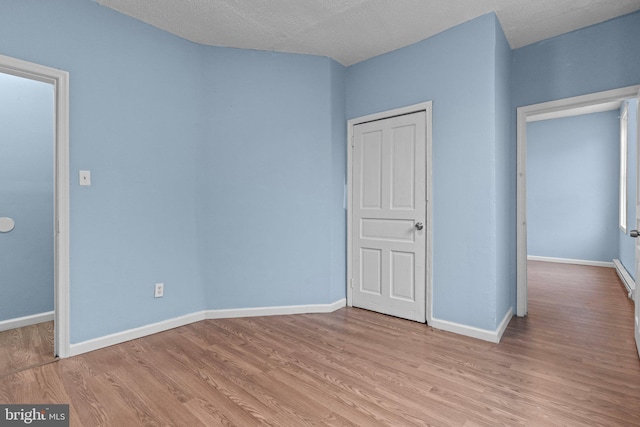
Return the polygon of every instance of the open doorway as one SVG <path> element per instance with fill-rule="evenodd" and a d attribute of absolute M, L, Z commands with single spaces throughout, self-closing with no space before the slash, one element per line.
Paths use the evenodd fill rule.
<path fill-rule="evenodd" d="M 538 120 L 566 117 L 609 110 L 618 108 L 623 100 L 637 97 L 640 86 L 632 86 L 630 87 L 538 104 L 518 108 L 517 127 L 518 172 L 517 177 L 517 262 L 517 316 L 524 316 L 528 313 L 527 294 L 527 248 L 528 244 L 527 233 L 527 176 L 526 171 L 527 167 L 527 123 Z"/>
<path fill-rule="evenodd" d="M 609 110 L 573 116 L 535 121 L 527 123 L 527 253 L 529 262 L 536 261 L 607 267 L 614 267 L 612 260 L 620 258 L 619 200 L 620 172 L 620 103 L 614 103 Z M 627 266 L 633 269 L 633 262 Z"/>
<path fill-rule="evenodd" d="M 11 157 L 3 169 L 1 190 L 5 193 L 0 206 L 0 237 L 5 255 L 3 262 L 12 263 L 13 268 L 2 269 L 10 275 L 0 288 L 2 301 L 14 300 L 12 304 L 1 307 L 0 324 L 4 330 L 52 322 L 53 335 L 49 340 L 48 353 L 42 357 L 24 357 L 27 366 L 44 363 L 57 357 L 67 357 L 69 353 L 69 131 L 68 72 L 0 55 L 0 72 L 5 88 L 3 99 L 9 98 L 11 105 L 5 105 L 5 114 L 21 112 L 27 116 L 11 117 L 4 128 L 15 127 L 12 133 L 7 132 L 1 141 L 4 157 Z M 38 165 L 29 164 L 29 155 L 39 150 Z M 47 261 L 38 257 L 48 245 Z M 13 126 L 19 121 L 25 122 L 23 127 Z M 41 216 L 37 216 L 39 209 L 48 211 Z M 8 260 L 10 253 L 18 257 L 12 261 Z M 9 97 L 9 86 L 15 93 Z M 20 370 L 19 364 L 9 369 Z M 38 98 L 38 104 L 28 104 Z M 10 284 L 17 284 L 18 288 L 10 288 Z M 38 335 L 43 331 L 30 331 Z"/>
<path fill-rule="evenodd" d="M 54 358 L 53 332 L 54 310 L 54 153 L 54 92 L 51 84 L 0 72 L 0 221 L 0 278 L 2 296 L 0 300 L 0 375 L 49 362 Z"/>

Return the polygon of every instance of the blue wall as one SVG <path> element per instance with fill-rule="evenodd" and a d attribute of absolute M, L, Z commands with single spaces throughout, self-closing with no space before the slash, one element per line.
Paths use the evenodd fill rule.
<path fill-rule="evenodd" d="M 515 107 L 640 84 L 640 50 L 637 45 L 640 38 L 640 11 L 608 21 L 520 48 L 513 51 L 512 84 L 512 102 Z"/>
<path fill-rule="evenodd" d="M 527 124 L 527 219 L 528 255 L 609 262 L 618 257 L 619 232 L 618 221 L 620 131 L 619 110 L 535 122 Z"/>
<path fill-rule="evenodd" d="M 511 139 L 511 132 L 512 128 L 510 118 L 511 98 L 510 93 L 512 52 L 498 20 L 494 20 L 496 37 L 495 72 L 496 91 L 495 100 L 495 122 L 496 132 L 495 136 L 496 228 L 496 322 L 500 322 L 509 309 L 516 306 L 516 237 L 514 231 L 516 227 L 516 182 L 511 175 L 512 167 L 511 162 L 516 153 L 516 148 Z"/>
<path fill-rule="evenodd" d="M 636 46 L 640 36 L 640 12 L 636 12 L 615 19 L 513 50 L 512 80 L 512 122 L 515 122 L 516 107 L 640 84 L 640 49 Z M 622 237 L 619 256 L 627 268 L 633 274 L 632 262 L 633 255 L 628 248 L 628 237 Z M 511 163 L 513 167 L 512 176 L 516 178 L 515 155 Z M 634 217 L 636 211 L 630 211 L 630 218 Z"/>
<path fill-rule="evenodd" d="M 206 48 L 206 89 L 209 103 L 204 154 L 199 161 L 203 176 L 202 232 L 206 240 L 209 269 L 206 276 L 208 308 L 229 308 L 328 303 L 345 297 L 343 196 L 345 139 L 343 109 L 339 108 L 344 102 L 342 67 L 330 59 L 322 57 L 220 48 Z"/>
<path fill-rule="evenodd" d="M 53 87 L 49 84 L 0 73 L 0 217 L 11 217 L 15 222 L 15 229 L 8 233 L 0 233 L 0 321 L 52 311 L 54 283 L 53 231 Z"/>
<path fill-rule="evenodd" d="M 204 309 L 204 295 L 197 259 L 197 202 L 196 174 L 197 144 L 203 134 L 199 102 L 202 84 L 200 47 L 86 0 L 67 0 L 52 2 L 13 0 L 0 3 L 0 54 L 70 71 L 70 170 L 71 174 L 70 287 L 71 343 L 78 342 Z M 78 169 L 92 170 L 92 187 L 78 187 Z M 156 300 L 152 297 L 154 282 L 165 282 L 165 298 Z"/>
<path fill-rule="evenodd" d="M 336 302 L 345 295 L 344 222 L 344 67 L 327 58 L 208 47 L 189 42 L 86 0 L 64 0 L 53 2 L 13 0 L 0 3 L 0 54 L 70 71 L 71 117 L 71 343 L 75 343 L 205 309 Z M 92 187 L 78 187 L 77 170 L 92 170 Z M 165 282 L 165 298 L 153 299 L 154 282 Z"/>
<path fill-rule="evenodd" d="M 497 181 L 507 178 L 507 165 L 498 165 L 512 150 L 509 145 L 508 99 L 510 52 L 495 15 L 491 14 L 473 20 L 413 45 L 362 62 L 347 68 L 347 119 L 426 101 L 433 100 L 433 262 L 433 317 L 485 329 L 494 330 L 511 305 L 515 277 L 512 266 L 497 257 L 507 257 L 513 231 L 509 219 L 512 209 L 507 196 L 513 191 L 509 184 Z"/>
<path fill-rule="evenodd" d="M 344 296 L 344 232 L 345 119 L 433 99 L 434 247 L 434 317 L 493 330 L 515 298 L 515 138 L 507 136 L 511 121 L 505 112 L 509 95 L 512 107 L 638 83 L 640 12 L 510 52 L 494 15 L 486 15 L 414 45 L 345 68 L 326 58 L 207 47 L 194 44 L 86 0 L 8 0 L 0 3 L 0 53 L 71 72 L 71 339 L 74 343 L 204 309 L 332 302 Z M 77 170 L 92 170 L 92 187 L 77 186 Z M 166 282 L 165 298 L 152 299 L 154 282 Z"/>
<path fill-rule="evenodd" d="M 628 107 L 628 149 L 627 172 L 627 232 L 619 231 L 619 258 L 626 269 L 634 279 L 636 278 L 635 257 L 635 239 L 629 236 L 629 231 L 636 228 L 635 218 L 636 212 L 636 194 L 637 154 L 638 132 L 637 112 L 638 108 L 638 99 L 627 101 Z"/>
<path fill-rule="evenodd" d="M 336 301 L 346 297 L 346 217 L 347 213 L 346 208 L 347 155 L 346 144 L 347 137 L 346 118 L 346 69 L 333 60 L 330 65 L 331 85 L 331 158 L 331 165 L 332 169 L 330 214 L 331 218 L 331 260 L 330 258 L 331 276 L 330 301 Z"/>

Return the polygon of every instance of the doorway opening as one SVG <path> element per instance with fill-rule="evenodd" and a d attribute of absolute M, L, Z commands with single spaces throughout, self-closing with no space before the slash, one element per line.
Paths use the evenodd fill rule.
<path fill-rule="evenodd" d="M 68 357 L 70 349 L 69 340 L 69 76 L 67 72 L 33 63 L 5 56 L 0 55 L 0 73 L 51 85 L 53 92 L 53 227 L 53 274 L 54 278 L 53 303 L 54 310 L 53 317 L 54 328 L 53 339 L 53 357 Z M 7 224 L 14 222 L 7 220 Z"/>
<path fill-rule="evenodd" d="M 528 313 L 527 292 L 527 217 L 526 194 L 527 123 L 534 121 L 572 116 L 610 110 L 626 99 L 639 97 L 640 84 L 624 88 L 585 95 L 521 107 L 517 111 L 517 306 L 516 315 L 522 317 Z"/>

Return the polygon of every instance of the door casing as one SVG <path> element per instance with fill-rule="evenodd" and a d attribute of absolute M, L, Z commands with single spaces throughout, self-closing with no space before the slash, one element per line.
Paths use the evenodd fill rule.
<path fill-rule="evenodd" d="M 348 136 L 347 153 L 347 305 L 351 307 L 353 295 L 352 287 L 353 269 L 352 251 L 353 247 L 352 236 L 352 207 L 353 181 L 352 177 L 353 167 L 353 153 L 354 127 L 359 124 L 424 111 L 426 118 L 425 140 L 426 184 L 426 219 L 425 223 L 426 237 L 426 270 L 425 274 L 426 282 L 426 319 L 427 324 L 431 323 L 433 302 L 432 293 L 432 249 L 433 223 L 432 176 L 432 101 L 421 103 L 360 117 L 348 120 L 347 127 Z"/>
<path fill-rule="evenodd" d="M 0 72 L 7 74 L 51 84 L 54 90 L 54 245 L 54 351 L 56 356 L 63 358 L 70 356 L 69 321 L 69 76 L 68 72 L 17 59 L 11 57 L 0 55 Z"/>
<path fill-rule="evenodd" d="M 638 275 L 638 271 L 640 271 L 640 237 L 636 238 L 635 247 L 635 256 L 636 276 L 635 287 L 633 296 L 634 306 L 634 333 L 637 351 L 640 358 L 640 292 L 638 292 L 640 283 L 640 278 Z M 636 230 L 640 230 L 640 202 L 640 170 L 637 168 L 640 163 L 640 103 L 636 111 L 636 169 L 636 209 L 634 218 Z M 638 101 L 640 102 L 640 90 L 639 88 L 637 96 Z M 626 221 L 630 221 L 628 217 Z"/>

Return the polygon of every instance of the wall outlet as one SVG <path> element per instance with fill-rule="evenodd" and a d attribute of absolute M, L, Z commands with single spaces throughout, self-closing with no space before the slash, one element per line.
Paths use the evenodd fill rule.
<path fill-rule="evenodd" d="M 163 297 L 164 291 L 164 283 L 156 283 L 155 286 L 154 296 L 155 298 L 159 298 Z"/>

